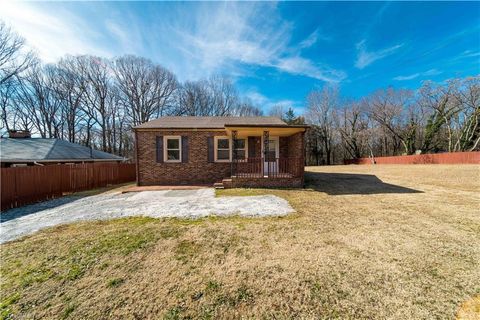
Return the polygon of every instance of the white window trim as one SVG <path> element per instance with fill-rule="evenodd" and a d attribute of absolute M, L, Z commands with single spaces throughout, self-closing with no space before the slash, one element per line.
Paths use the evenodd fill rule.
<path fill-rule="evenodd" d="M 169 163 L 181 163 L 182 161 L 182 140 L 181 136 L 164 136 L 163 139 L 163 144 L 164 162 Z M 168 145 L 167 143 L 168 139 L 178 139 L 179 141 L 179 160 L 168 160 Z M 177 149 L 173 149 L 171 150 L 175 150 Z"/>
<path fill-rule="evenodd" d="M 233 157 L 233 140 L 231 137 L 227 136 L 214 136 L 214 161 L 222 163 L 223 162 L 231 162 Z M 218 142 L 216 142 L 220 139 L 228 139 L 229 141 L 229 159 L 219 159 L 217 158 L 218 156 L 217 152 L 218 148 Z M 245 159 L 239 159 L 239 161 L 246 161 L 248 158 L 248 137 L 239 137 L 236 139 L 244 139 L 245 141 Z M 227 150 L 225 149 L 220 149 L 223 150 Z"/>
<path fill-rule="evenodd" d="M 232 147 L 231 138 L 227 136 L 215 136 L 214 139 L 214 161 L 217 162 L 230 162 L 232 157 Z M 218 159 L 218 140 L 224 140 L 222 139 L 227 139 L 229 142 L 229 159 Z M 220 150 L 224 150 L 226 149 L 222 149 Z"/>

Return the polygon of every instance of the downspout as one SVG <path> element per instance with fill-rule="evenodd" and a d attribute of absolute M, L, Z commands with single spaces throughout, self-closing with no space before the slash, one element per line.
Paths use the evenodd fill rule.
<path fill-rule="evenodd" d="M 34 165 L 41 166 L 46 166 L 43 164 L 39 163 L 35 161 L 34 162 L 33 161 Z"/>

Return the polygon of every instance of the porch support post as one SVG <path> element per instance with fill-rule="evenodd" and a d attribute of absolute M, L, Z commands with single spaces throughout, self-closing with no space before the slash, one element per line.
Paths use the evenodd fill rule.
<path fill-rule="evenodd" d="M 269 130 L 268 132 L 267 130 L 263 132 L 264 151 L 264 158 L 263 163 L 264 165 L 267 164 L 267 176 L 270 176 L 270 169 L 269 160 L 267 156 L 268 155 L 269 145 Z M 263 174 L 265 174 L 265 169 L 263 169 Z"/>
<path fill-rule="evenodd" d="M 237 172 L 238 150 L 237 152 L 238 147 L 237 132 L 238 131 L 234 130 L 232 132 L 232 153 L 231 172 L 231 176 L 236 176 Z"/>

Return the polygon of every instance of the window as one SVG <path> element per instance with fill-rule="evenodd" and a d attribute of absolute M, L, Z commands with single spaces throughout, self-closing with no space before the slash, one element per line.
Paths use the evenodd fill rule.
<path fill-rule="evenodd" d="M 237 139 L 236 147 L 236 151 L 237 159 L 241 160 L 245 160 L 246 158 L 246 146 L 247 144 L 246 139 Z"/>
<path fill-rule="evenodd" d="M 181 137 L 179 136 L 165 136 L 164 139 L 164 161 L 167 162 L 181 162 Z"/>
<path fill-rule="evenodd" d="M 228 162 L 232 160 L 233 156 L 233 140 L 229 137 L 215 137 L 215 162 Z M 247 154 L 248 144 L 247 139 L 243 138 L 238 138 L 236 147 L 237 153 L 237 159 L 242 160 L 247 159 Z"/>
<path fill-rule="evenodd" d="M 226 137 L 215 137 L 215 161 L 222 162 L 226 162 L 230 161 L 230 138 Z"/>

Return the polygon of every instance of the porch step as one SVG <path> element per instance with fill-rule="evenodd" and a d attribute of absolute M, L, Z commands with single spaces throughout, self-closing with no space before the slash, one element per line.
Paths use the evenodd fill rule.
<path fill-rule="evenodd" d="M 215 184 L 213 185 L 215 189 L 224 189 L 224 187 L 223 182 L 215 182 L 217 183 L 213 183 Z"/>
<path fill-rule="evenodd" d="M 223 187 L 227 189 L 232 187 L 232 179 L 230 178 L 224 178 L 222 181 Z"/>

